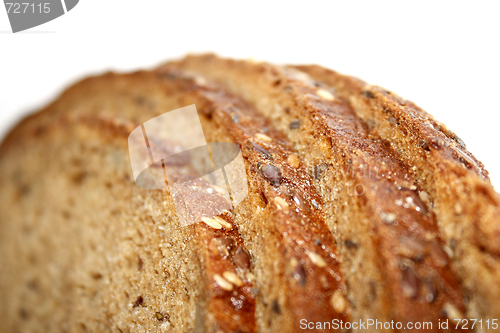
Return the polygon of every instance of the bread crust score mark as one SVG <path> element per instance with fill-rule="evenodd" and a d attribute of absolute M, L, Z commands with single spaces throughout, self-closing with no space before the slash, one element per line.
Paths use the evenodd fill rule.
<path fill-rule="evenodd" d="M 194 329 L 206 332 L 255 332 L 255 289 L 253 283 L 254 278 L 251 270 L 250 259 L 247 249 L 234 224 L 232 213 L 228 210 L 218 209 L 222 214 L 208 218 L 204 218 L 198 223 L 187 227 L 192 233 L 186 240 L 188 245 L 197 249 L 200 259 L 202 285 L 199 291 Z M 169 165 L 169 178 L 176 181 L 177 186 L 166 189 L 166 198 L 172 207 L 172 202 L 181 201 L 186 206 L 202 211 L 206 205 L 217 205 L 223 208 L 231 209 L 224 197 L 211 187 L 210 183 L 202 179 L 188 158 Z M 163 140 L 149 135 L 149 142 L 155 142 L 164 149 L 174 146 L 171 142 L 160 142 Z M 90 118 L 84 117 L 86 122 L 95 126 L 96 121 L 114 125 L 113 119 Z M 161 321 L 165 319 L 164 313 L 156 312 L 156 318 Z M 198 205 L 200 201 L 204 202 L 204 206 Z M 168 155 L 174 152 L 164 152 Z"/>
<path fill-rule="evenodd" d="M 310 185 L 311 179 L 297 161 L 288 164 L 288 158 L 293 155 L 286 138 L 267 121 L 244 102 L 205 79 L 201 80 L 179 71 L 159 71 L 160 76 L 166 78 L 168 90 L 183 89 L 186 103 L 194 101 L 202 117 L 202 125 L 209 141 L 221 141 L 228 140 L 239 145 L 247 167 L 247 176 L 250 181 L 250 197 L 236 211 L 236 223 L 242 229 L 247 228 L 249 237 L 252 233 L 264 234 L 262 244 L 258 238 L 249 238 L 248 242 L 257 243 L 253 248 L 256 268 L 256 284 L 260 293 L 261 303 L 257 305 L 260 329 L 264 331 L 283 330 L 289 332 L 301 331 L 299 319 L 311 321 L 330 321 L 336 318 L 345 321 L 349 313 L 349 307 L 344 301 L 340 307 L 332 304 L 335 295 L 337 300 L 343 299 L 345 291 L 333 238 L 324 221 L 319 197 Z M 280 268 L 275 268 L 278 259 Z M 276 253 L 268 252 L 271 248 Z"/>

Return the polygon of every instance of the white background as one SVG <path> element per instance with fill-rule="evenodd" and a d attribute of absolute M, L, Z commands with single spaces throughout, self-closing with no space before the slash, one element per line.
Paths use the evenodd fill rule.
<path fill-rule="evenodd" d="M 406 98 L 412 100 L 446 124 L 465 141 L 469 150 L 485 164 L 496 187 L 500 188 L 499 130 L 498 125 L 500 86 L 500 2 L 414 1 L 325 1 L 275 2 L 205 1 L 199 2 L 167 1 L 82 0 L 71 12 L 53 21 L 21 33 L 12 34 L 5 10 L 0 7 L 0 138 L 25 114 L 38 108 L 57 96 L 67 85 L 84 76 L 109 70 L 122 71 L 154 66 L 160 62 L 192 52 L 212 51 L 224 56 L 264 60 L 277 63 L 316 63 L 385 87 Z"/>

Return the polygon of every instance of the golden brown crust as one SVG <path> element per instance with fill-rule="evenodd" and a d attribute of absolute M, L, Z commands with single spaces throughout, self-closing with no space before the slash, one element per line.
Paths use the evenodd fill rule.
<path fill-rule="evenodd" d="M 488 179 L 488 173 L 481 162 L 476 159 L 466 148 L 465 144 L 458 136 L 445 125 L 436 120 L 429 114 L 410 101 L 406 100 L 387 90 L 380 87 L 370 85 L 358 79 L 339 74 L 331 70 L 314 65 L 306 66 L 293 66 L 310 75 L 317 83 L 332 87 L 340 95 L 356 106 L 359 101 L 353 102 L 362 98 L 365 103 L 381 109 L 387 114 L 388 121 L 393 125 L 397 125 L 399 130 L 413 136 L 412 139 L 423 149 L 427 151 L 434 150 L 439 151 L 440 158 L 450 161 L 470 169 L 484 179 Z M 365 119 L 366 113 L 358 115 L 364 120 L 369 122 L 369 126 L 374 127 L 373 119 Z M 355 111 L 360 110 L 355 107 Z"/>
<path fill-rule="evenodd" d="M 248 165 L 247 174 L 250 179 L 251 190 L 258 195 L 258 200 L 264 200 L 267 227 L 263 230 L 277 235 L 280 261 L 284 263 L 283 278 L 275 276 L 275 283 L 284 283 L 287 287 L 284 304 L 276 300 L 266 299 L 266 295 L 261 295 L 270 307 L 275 316 L 285 312 L 292 312 L 291 323 L 286 323 L 289 332 L 300 331 L 299 319 L 311 321 L 330 321 L 334 319 L 346 320 L 349 310 L 347 304 L 340 310 L 332 307 L 332 297 L 338 289 L 342 293 L 336 297 L 343 298 L 345 288 L 340 270 L 334 241 L 326 226 L 321 210 L 320 198 L 310 185 L 311 180 L 305 171 L 304 164 L 291 165 L 287 159 L 294 153 L 287 147 L 291 146 L 287 139 L 266 120 L 245 103 L 213 84 L 206 83 L 201 86 L 196 84 L 196 79 L 179 72 L 161 70 L 160 75 L 167 78 L 167 88 L 171 91 L 177 89 L 192 97 L 199 111 L 207 119 L 201 124 L 218 124 L 213 128 L 205 128 L 208 138 L 219 140 L 222 138 L 212 135 L 219 129 L 228 134 L 231 141 L 238 144 Z M 184 84 L 178 84 L 173 77 L 182 79 Z M 261 252 L 257 256 L 267 255 Z"/>
<path fill-rule="evenodd" d="M 427 194 L 432 205 L 431 209 L 436 214 L 443 237 L 454 253 L 454 261 L 469 299 L 469 316 L 474 317 L 493 318 L 498 316 L 500 312 L 497 300 L 499 296 L 500 268 L 499 256 L 500 252 L 500 208 L 498 196 L 489 182 L 488 174 L 481 163 L 466 149 L 463 141 L 444 125 L 414 104 L 382 88 L 370 86 L 363 82 L 318 66 L 298 66 L 298 68 L 310 74 L 312 78 L 323 84 L 334 88 L 336 92 L 349 100 L 358 116 L 371 125 L 371 130 L 379 136 L 388 140 L 393 148 L 400 152 L 402 158 L 414 168 L 414 176 L 422 189 Z"/>
<path fill-rule="evenodd" d="M 420 199 L 408 165 L 404 163 L 386 142 L 370 135 L 367 127 L 356 115 L 347 103 L 331 91 L 319 89 L 303 80 L 300 73 L 264 64 L 254 64 L 242 61 L 224 60 L 211 56 L 187 57 L 179 63 L 166 64 L 165 67 L 180 68 L 195 72 L 217 81 L 236 94 L 243 95 L 290 137 L 301 156 L 316 168 L 324 165 L 335 175 L 335 179 L 315 179 L 315 185 L 326 190 L 322 194 L 330 217 L 330 225 L 340 239 L 341 252 L 344 256 L 343 267 L 350 289 L 352 303 L 370 313 L 369 301 L 381 303 L 378 315 L 405 322 L 425 318 L 434 322 L 447 317 L 442 308 L 450 304 L 463 313 L 465 309 L 458 281 L 452 270 L 437 229 L 434 216 Z M 350 182 L 362 186 L 365 192 L 362 196 L 335 195 L 330 189 L 337 181 L 346 184 Z M 361 261 L 375 268 L 370 273 L 373 292 L 371 297 L 364 292 L 356 294 L 356 289 L 364 290 L 366 281 L 362 283 L 363 267 L 356 263 Z M 299 130 L 286 126 L 298 120 L 300 124 Z M 352 275 L 351 269 L 361 270 Z M 347 204 L 337 205 L 345 199 Z M 378 277 L 374 270 L 382 272 Z M 361 254 L 363 248 L 370 249 Z"/>
<path fill-rule="evenodd" d="M 192 245 L 198 248 L 203 279 L 201 296 L 197 303 L 204 308 L 201 318 L 203 332 L 246 332 L 251 333 L 256 331 L 255 311 L 256 297 L 250 265 L 242 265 L 242 261 L 250 260 L 247 249 L 234 222 L 231 207 L 223 196 L 213 189 L 209 183 L 203 179 L 198 179 L 199 175 L 192 165 L 181 163 L 170 167 L 169 172 L 178 180 L 184 180 L 176 184 L 170 194 L 174 202 L 181 197 L 182 203 L 208 214 L 209 210 L 203 208 L 211 205 L 221 207 L 216 210 L 224 212 L 210 218 L 212 220 L 225 222 L 222 228 L 218 229 L 202 221 L 189 226 L 195 238 Z M 148 140 L 156 139 L 149 135 Z M 177 211 L 178 216 L 183 212 Z M 228 316 L 233 320 L 227 320 Z M 194 214 L 192 210 L 188 213 Z M 203 206 L 198 203 L 203 202 Z"/>
<path fill-rule="evenodd" d="M 248 256 L 246 248 L 234 225 L 231 214 L 221 216 L 233 226 L 231 230 L 223 229 L 219 231 L 201 223 L 195 224 L 196 234 L 200 235 L 204 267 L 203 272 L 206 279 L 206 293 L 204 301 L 207 331 L 238 332 L 256 332 L 255 311 L 255 296 L 254 286 L 248 277 L 251 272 L 250 267 L 242 267 L 239 257 Z M 223 285 L 219 284 L 221 277 Z"/>
<path fill-rule="evenodd" d="M 300 331 L 299 320 L 317 321 L 373 319 L 405 322 L 432 321 L 436 329 L 437 321 L 465 314 L 485 319 L 498 317 L 499 277 L 498 197 L 489 184 L 486 170 L 466 149 L 458 137 L 413 104 L 379 88 L 367 86 L 364 82 L 313 66 L 285 67 L 221 59 L 211 55 L 188 57 L 182 61 L 169 63 L 157 70 L 118 75 L 110 73 L 77 83 L 43 111 L 24 120 L 0 145 L 0 168 L 15 176 L 15 161 L 22 161 L 24 176 L 0 179 L 1 194 L 9 217 L 0 219 L 0 246 L 7 251 L 21 251 L 17 263 L 9 253 L 0 263 L 11 268 L 11 275 L 0 274 L 0 296 L 12 305 L 0 304 L 0 313 L 8 317 L 6 328 L 28 324 L 27 315 L 43 321 L 47 300 L 33 302 L 39 308 L 17 307 L 31 293 L 12 280 L 16 277 L 26 278 L 32 271 L 49 276 L 50 256 L 60 253 L 64 267 L 80 272 L 99 266 L 100 273 L 92 273 L 97 281 L 110 281 L 106 290 L 99 282 L 87 284 L 98 291 L 91 297 L 68 286 L 83 283 L 80 276 L 41 278 L 45 287 L 55 278 L 69 295 L 53 297 L 59 306 L 79 294 L 82 302 L 79 320 L 74 312 L 53 322 L 63 328 L 121 329 L 132 323 L 151 330 L 235 332 Z M 128 165 L 119 164 L 120 176 L 109 170 L 103 177 L 96 170 L 78 171 L 85 162 L 77 162 L 78 170 L 61 169 L 42 153 L 46 150 L 58 161 L 60 154 L 76 157 L 79 150 L 92 151 L 89 168 L 126 155 L 126 138 L 133 128 L 161 113 L 195 103 L 208 140 L 237 142 L 244 158 L 250 191 L 247 200 L 230 212 L 220 215 L 232 228 L 216 230 L 201 222 L 181 230 L 157 224 L 174 221 L 172 192 L 136 190 Z M 95 214 L 84 214 L 85 234 L 100 238 L 104 248 L 118 258 L 107 262 L 109 269 L 95 261 L 103 250 L 74 251 L 83 258 L 72 262 L 57 249 L 26 241 L 23 248 L 12 240 L 15 234 L 24 239 L 41 237 L 64 243 L 55 231 L 50 237 L 40 229 L 32 236 L 25 236 L 22 210 L 29 217 L 42 209 L 39 198 L 26 192 L 39 193 L 47 176 L 54 180 L 55 187 L 72 195 L 77 187 L 64 185 L 66 178 L 85 187 L 79 188 L 82 209 L 87 201 L 96 205 Z M 116 239 L 100 231 L 90 216 L 105 216 L 106 206 L 90 195 L 99 191 L 123 198 L 110 203 L 124 210 L 120 219 L 109 217 Z M 140 278 L 134 277 L 126 263 L 137 254 L 130 250 L 129 237 L 138 245 Z M 77 235 L 74 220 L 70 217 L 59 231 Z M 39 219 L 50 228 L 60 217 L 47 212 Z M 25 267 L 34 250 L 42 248 L 43 260 Z M 29 165 L 26 152 L 33 152 L 47 167 Z M 57 211 L 57 193 L 48 192 L 48 206 Z M 102 304 L 102 314 L 94 314 L 86 304 Z M 107 178 L 119 183 L 119 187 L 96 185 Z M 186 187 L 181 194 L 196 201 L 199 197 Z M 131 295 L 124 287 L 137 282 Z M 167 286 L 161 284 L 160 272 L 166 276 Z M 186 308 L 175 308 L 175 302 L 184 302 Z M 44 286 L 38 295 L 51 295 Z M 76 241 L 79 250 L 87 243 Z M 130 308 L 122 309 L 126 298 Z M 123 201 L 134 203 L 124 208 Z"/>

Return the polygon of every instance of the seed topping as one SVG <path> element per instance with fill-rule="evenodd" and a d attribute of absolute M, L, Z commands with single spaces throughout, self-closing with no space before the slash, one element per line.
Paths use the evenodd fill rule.
<path fill-rule="evenodd" d="M 252 147 L 261 153 L 264 157 L 268 158 L 272 158 L 272 156 L 270 152 L 261 146 L 253 142 L 251 142 Z"/>
<path fill-rule="evenodd" d="M 300 162 L 296 154 L 290 154 L 287 160 L 288 164 L 294 168 L 298 168 L 300 166 Z"/>
<path fill-rule="evenodd" d="M 255 134 L 255 136 L 256 138 L 266 142 L 272 142 L 272 138 L 270 138 L 270 137 L 266 135 L 261 133 L 259 133 Z"/>
<path fill-rule="evenodd" d="M 296 120 L 294 120 L 290 122 L 289 127 L 291 130 L 298 129 L 300 127 L 301 123 L 302 122 L 298 119 Z"/>
<path fill-rule="evenodd" d="M 206 217 L 202 217 L 202 221 L 209 226 L 215 229 L 221 229 L 222 227 L 222 226 L 218 221 L 211 218 Z"/>
<path fill-rule="evenodd" d="M 251 282 L 255 280 L 255 275 L 253 273 L 249 272 L 247 272 L 245 276 L 246 279 Z"/>
<path fill-rule="evenodd" d="M 331 303 L 334 309 L 337 313 L 343 313 L 345 310 L 347 306 L 347 303 L 341 291 L 337 290 L 336 290 L 332 296 L 331 299 Z"/>
<path fill-rule="evenodd" d="M 231 230 L 233 228 L 232 224 L 231 224 L 222 218 L 218 216 L 214 216 L 212 219 L 216 220 L 220 225 L 226 229 Z"/>
<path fill-rule="evenodd" d="M 443 307 L 443 310 L 446 314 L 449 319 L 453 320 L 460 319 L 460 321 L 463 317 L 462 313 L 456 307 L 450 303 L 447 302 Z"/>
<path fill-rule="evenodd" d="M 275 197 L 274 200 L 275 203 L 278 208 L 279 209 L 285 212 L 288 212 L 289 206 L 288 204 L 283 198 L 279 197 Z"/>
<path fill-rule="evenodd" d="M 397 216 L 393 213 L 388 213 L 382 212 L 380 215 L 381 219 L 387 223 L 391 223 L 395 221 L 396 217 Z"/>
<path fill-rule="evenodd" d="M 243 286 L 244 283 L 243 282 L 236 274 L 232 272 L 227 271 L 222 274 L 223 278 L 233 284 L 239 287 Z"/>
<path fill-rule="evenodd" d="M 206 79 L 200 76 L 199 76 L 194 79 L 196 80 L 194 80 L 197 85 L 201 86 L 205 86 L 207 83 Z"/>
<path fill-rule="evenodd" d="M 306 253 L 312 262 L 312 263 L 321 268 L 326 266 L 326 262 L 325 261 L 321 256 L 316 253 L 310 251 L 306 251 Z"/>
<path fill-rule="evenodd" d="M 272 185 L 276 187 L 280 185 L 281 180 L 281 176 L 280 171 L 277 167 L 270 165 L 264 165 L 261 170 L 264 177 L 272 183 Z"/>
<path fill-rule="evenodd" d="M 241 269 L 244 270 L 248 269 L 250 266 L 250 259 L 248 254 L 242 247 L 238 247 L 233 257 L 233 261 L 236 266 Z"/>
<path fill-rule="evenodd" d="M 230 291 L 233 289 L 233 285 L 221 276 L 219 274 L 215 274 L 214 277 L 215 282 L 223 289 L 229 291 Z"/>
<path fill-rule="evenodd" d="M 332 101 L 335 99 L 333 95 L 329 92 L 325 90 L 321 89 L 319 89 L 318 91 L 317 89 L 317 94 L 321 97 L 327 100 Z"/>

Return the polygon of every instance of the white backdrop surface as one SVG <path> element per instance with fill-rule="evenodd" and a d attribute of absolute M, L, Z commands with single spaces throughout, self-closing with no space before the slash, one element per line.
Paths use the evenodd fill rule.
<path fill-rule="evenodd" d="M 357 76 L 370 83 L 383 86 L 408 99 L 412 100 L 446 124 L 466 142 L 468 148 L 486 165 L 496 189 L 500 190 L 500 157 L 498 152 L 500 108 L 498 101 L 500 94 L 500 38 L 499 1 L 403 1 L 309 1 L 305 2 L 279 1 L 202 1 L 198 2 L 168 1 L 82 0 L 73 10 L 55 20 L 21 33 L 11 34 L 6 11 L 0 8 L 0 139 L 22 117 L 53 99 L 69 84 L 85 76 L 109 70 L 126 71 L 153 66 L 165 60 L 179 57 L 187 53 L 214 52 L 223 56 L 264 60 L 277 63 L 316 63 L 346 74 Z"/>

